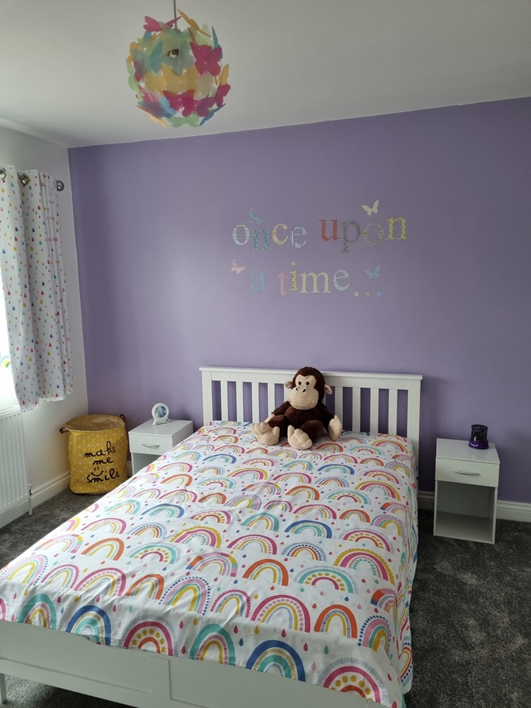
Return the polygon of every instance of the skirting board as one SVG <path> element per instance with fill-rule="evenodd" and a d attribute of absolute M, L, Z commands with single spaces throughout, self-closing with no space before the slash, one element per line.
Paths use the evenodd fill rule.
<path fill-rule="evenodd" d="M 55 496 L 63 490 L 68 488 L 70 483 L 70 472 L 66 472 L 55 479 L 33 490 L 31 496 L 31 504 L 32 508 L 36 507 Z M 29 512 L 29 500 L 24 500 L 7 511 L 0 515 L 0 528 Z M 126 467 L 128 479 L 132 474 L 131 462 L 127 461 Z"/>
<path fill-rule="evenodd" d="M 498 500 L 496 513 L 497 519 L 507 520 L 531 523 L 531 504 Z M 418 491 L 418 504 L 420 509 L 430 510 L 434 510 L 434 492 Z"/>

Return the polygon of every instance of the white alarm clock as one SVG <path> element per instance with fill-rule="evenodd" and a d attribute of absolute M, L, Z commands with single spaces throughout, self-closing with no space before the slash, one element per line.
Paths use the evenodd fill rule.
<path fill-rule="evenodd" d="M 167 404 L 163 403 L 158 403 L 153 406 L 152 411 L 153 425 L 157 425 L 167 423 L 169 419 L 169 409 Z"/>

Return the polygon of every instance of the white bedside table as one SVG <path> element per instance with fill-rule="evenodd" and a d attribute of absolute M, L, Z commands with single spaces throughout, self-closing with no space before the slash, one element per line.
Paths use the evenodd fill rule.
<path fill-rule="evenodd" d="M 166 423 L 155 425 L 149 420 L 129 432 L 129 446 L 131 454 L 133 476 L 139 471 L 193 433 L 193 422 L 186 420 L 171 420 Z"/>
<path fill-rule="evenodd" d="M 487 450 L 477 450 L 469 447 L 468 441 L 437 439 L 434 520 L 434 535 L 488 543 L 495 543 L 496 509 L 500 461 L 495 446 L 491 444 Z"/>

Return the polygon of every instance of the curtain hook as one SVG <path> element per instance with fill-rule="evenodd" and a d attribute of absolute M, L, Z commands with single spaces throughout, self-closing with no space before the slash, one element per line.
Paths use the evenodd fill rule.
<path fill-rule="evenodd" d="M 55 184 L 56 184 L 56 188 L 59 192 L 63 191 L 65 187 L 64 183 L 60 180 L 57 180 Z"/>
<path fill-rule="evenodd" d="M 7 177 L 7 173 L 5 169 L 4 168 L 0 168 L 0 179 L 5 179 Z"/>
<path fill-rule="evenodd" d="M 19 176 L 19 181 L 21 182 L 22 186 L 26 187 L 29 183 L 32 180 L 27 176 L 28 175 L 24 173 L 20 175 Z"/>

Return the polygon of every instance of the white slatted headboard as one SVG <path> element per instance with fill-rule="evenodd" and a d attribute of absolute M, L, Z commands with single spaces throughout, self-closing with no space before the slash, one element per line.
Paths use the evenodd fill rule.
<path fill-rule="evenodd" d="M 420 394 L 422 375 L 375 374 L 322 371 L 326 382 L 333 390 L 332 396 L 327 396 L 324 403 L 348 425 L 348 429 L 373 433 L 381 432 L 405 435 L 412 441 L 418 460 L 420 417 Z M 213 420 L 233 420 L 249 422 L 258 422 L 263 419 L 286 398 L 285 388 L 279 401 L 277 386 L 283 386 L 286 381 L 292 379 L 295 372 L 291 370 L 251 369 L 242 369 L 222 367 L 199 367 L 202 374 L 203 418 L 205 424 Z M 407 402 L 402 402 L 401 392 L 407 392 Z"/>

